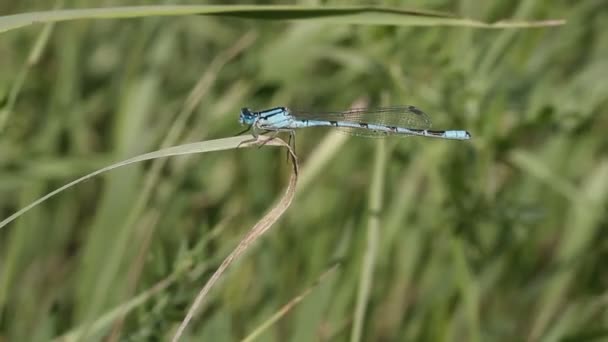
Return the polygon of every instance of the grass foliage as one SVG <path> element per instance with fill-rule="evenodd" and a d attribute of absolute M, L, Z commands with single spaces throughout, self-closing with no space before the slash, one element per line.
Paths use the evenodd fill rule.
<path fill-rule="evenodd" d="M 296 138 L 300 170 L 295 200 L 275 226 L 229 269 L 210 291 L 185 333 L 191 340 L 328 341 L 584 341 L 608 339 L 608 238 L 608 109 L 608 8 L 603 1 L 411 1 L 407 5 L 420 11 L 403 12 L 397 0 L 338 14 L 340 1 L 329 1 L 326 7 L 302 0 L 295 7 L 249 6 L 229 15 L 183 15 L 211 8 L 179 12 L 173 7 L 114 7 L 102 13 L 117 20 L 97 20 L 91 8 L 125 5 L 125 1 L 0 1 L 0 221 L 72 180 L 119 161 L 171 146 L 201 141 L 201 147 L 223 150 L 218 152 L 150 160 L 107 172 L 56 195 L 0 229 L 0 341 L 85 340 L 136 341 L 171 340 L 203 285 L 248 232 L 284 193 L 292 172 L 283 148 L 234 149 L 241 138 L 223 140 L 219 147 L 209 141 L 238 133 L 237 113 L 242 106 L 258 109 L 279 105 L 317 109 L 343 109 L 353 105 L 414 104 L 430 114 L 437 129 L 467 129 L 474 139 L 464 142 L 417 138 L 376 140 L 350 137 L 324 129 L 301 130 Z M 531 26 L 560 23 L 562 17 L 568 22 L 560 26 L 484 30 L 485 23 Z M 156 5 L 150 1 L 139 0 L 127 5 Z"/>

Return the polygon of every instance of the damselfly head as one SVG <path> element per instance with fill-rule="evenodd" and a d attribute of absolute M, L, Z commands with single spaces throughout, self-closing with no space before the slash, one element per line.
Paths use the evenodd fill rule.
<path fill-rule="evenodd" d="M 251 125 L 255 122 L 256 116 L 256 115 L 247 108 L 242 108 L 240 113 L 239 122 L 244 125 Z"/>

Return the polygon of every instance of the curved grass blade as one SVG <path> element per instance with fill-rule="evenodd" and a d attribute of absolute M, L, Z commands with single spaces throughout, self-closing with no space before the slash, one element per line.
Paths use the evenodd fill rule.
<path fill-rule="evenodd" d="M 219 279 L 231 264 L 239 258 L 249 247 L 254 242 L 262 235 L 269 230 L 272 225 L 279 219 L 290 205 L 295 196 L 295 192 L 298 175 L 298 167 L 297 158 L 294 151 L 290 145 L 279 139 L 275 139 L 264 137 L 262 144 L 268 142 L 280 145 L 286 147 L 288 150 L 293 169 L 289 182 L 284 194 L 268 213 L 261 218 L 248 232 L 231 253 L 227 256 L 197 295 L 186 316 L 178 328 L 172 339 L 173 342 L 179 341 L 189 324 L 197 313 L 205 298 L 213 286 Z"/>
<path fill-rule="evenodd" d="M 281 5 L 158 5 L 156 6 L 133 6 L 83 9 L 69 9 L 24 13 L 5 16 L 0 16 L 0 33 L 35 24 L 86 19 L 109 19 L 132 18 L 155 16 L 199 15 L 236 17 L 249 19 L 272 20 L 297 20 L 320 21 L 344 24 L 375 25 L 408 26 L 458 26 L 482 28 L 524 28 L 553 26 L 565 24 L 565 20 L 523 21 L 513 21 L 503 20 L 495 22 L 485 22 L 434 11 L 401 9 L 376 6 L 345 6 L 341 7 Z"/>
<path fill-rule="evenodd" d="M 283 146 L 286 144 L 279 139 L 274 139 L 264 136 L 260 136 L 258 140 L 252 140 L 251 136 L 245 135 L 234 137 L 198 142 L 175 146 L 144 154 L 113 164 L 88 174 L 69 183 L 49 193 L 16 212 L 0 222 L 0 229 L 43 202 L 75 185 L 93 177 L 111 170 L 131 164 L 158 158 L 197 153 L 202 153 L 255 146 L 260 144 L 276 146 Z"/>

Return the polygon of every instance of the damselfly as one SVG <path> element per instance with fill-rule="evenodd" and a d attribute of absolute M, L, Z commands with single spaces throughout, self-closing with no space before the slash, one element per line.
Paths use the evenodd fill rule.
<path fill-rule="evenodd" d="M 427 114 L 413 106 L 398 106 L 394 107 L 385 107 L 373 109 L 367 108 L 362 108 L 336 112 L 312 112 L 294 111 L 284 107 L 279 107 L 258 111 L 254 111 L 242 107 L 239 122 L 244 125 L 248 125 L 252 134 L 255 138 L 260 133 L 285 131 L 292 135 L 296 129 L 307 127 L 324 126 L 334 127 L 355 135 L 374 137 L 392 135 L 415 136 L 421 136 L 446 139 L 463 140 L 471 139 L 471 135 L 466 130 L 431 130 L 431 121 Z"/>

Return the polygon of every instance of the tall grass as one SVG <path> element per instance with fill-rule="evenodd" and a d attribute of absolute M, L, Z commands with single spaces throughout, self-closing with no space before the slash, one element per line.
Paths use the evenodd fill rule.
<path fill-rule="evenodd" d="M 338 13 L 336 1 L 325 7 L 247 7 L 228 16 L 183 16 L 211 10 L 203 5 L 164 18 L 156 7 L 105 10 L 103 15 L 133 19 L 95 21 L 90 8 L 126 4 L 122 2 L 72 0 L 57 5 L 86 12 L 44 12 L 54 6 L 45 2 L 3 2 L 0 8 L 0 110 L 0 207 L 2 220 L 60 186 L 112 163 L 164 147 L 230 136 L 239 131 L 237 116 L 240 107 L 262 108 L 278 105 L 317 109 L 343 109 L 362 99 L 370 104 L 414 104 L 432 115 L 435 129 L 469 129 L 474 139 L 465 143 L 412 138 L 376 142 L 356 137 L 348 138 L 323 129 L 298 131 L 296 146 L 301 168 L 295 200 L 275 227 L 229 269 L 208 294 L 184 334 L 193 340 L 236 340 L 256 335 L 258 340 L 478 340 L 482 341 L 608 339 L 607 308 L 606 235 L 608 199 L 607 119 L 608 40 L 604 39 L 608 10 L 601 0 L 573 3 L 528 1 L 407 3 L 424 11 L 396 12 L 397 2 L 386 3 L 391 12 L 365 7 Z M 12 341 L 81 340 L 167 340 L 173 337 L 201 288 L 246 233 L 282 195 L 291 171 L 282 149 L 253 148 L 136 163 L 78 184 L 36 207 L 0 230 L 0 338 Z M 485 23 L 532 24 L 566 17 L 567 24 L 560 26 L 496 30 L 479 29 Z M 314 288 L 310 285 L 330 268 L 333 275 Z M 340 269 L 331 268 L 336 259 L 342 260 Z M 153 5 L 148 0 L 129 5 Z"/>

